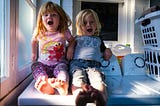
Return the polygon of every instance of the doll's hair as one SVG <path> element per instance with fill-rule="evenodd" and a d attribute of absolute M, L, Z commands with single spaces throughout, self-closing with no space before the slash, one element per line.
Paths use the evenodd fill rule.
<path fill-rule="evenodd" d="M 96 27 L 97 27 L 95 32 L 94 35 L 99 35 L 99 34 L 101 27 L 101 26 L 98 15 L 97 14 L 94 10 L 90 9 L 85 9 L 81 11 L 80 11 L 76 17 L 76 21 L 77 35 L 81 35 L 80 36 L 82 35 L 82 31 L 81 26 L 85 25 L 84 24 L 84 20 L 86 16 L 92 15 L 95 21 L 96 25 Z"/>
<path fill-rule="evenodd" d="M 40 7 L 40 8 L 37 18 L 36 28 L 34 32 L 35 37 L 36 36 L 39 35 L 43 35 L 47 30 L 43 24 L 42 21 L 42 16 L 46 13 L 52 13 L 54 11 L 58 13 L 60 20 L 59 26 L 57 30 L 61 33 L 64 34 L 68 28 L 71 24 L 71 21 L 69 17 L 65 12 L 62 7 L 57 4 L 50 1 L 45 3 Z"/>

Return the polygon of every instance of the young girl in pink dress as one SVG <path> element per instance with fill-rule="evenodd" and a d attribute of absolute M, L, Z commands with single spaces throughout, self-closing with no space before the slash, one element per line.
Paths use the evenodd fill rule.
<path fill-rule="evenodd" d="M 46 2 L 46 3 L 42 5 L 39 11 L 37 19 L 37 24 L 31 41 L 32 49 L 32 61 L 33 63 L 31 67 L 32 69 L 33 76 L 36 82 L 35 83 L 35 88 L 40 92 L 44 94 L 53 94 L 58 93 L 61 95 L 67 95 L 68 93 L 69 79 L 68 72 L 68 63 L 66 59 L 66 57 L 73 53 L 71 53 L 71 51 L 66 52 L 66 42 L 70 43 L 68 45 L 72 42 L 74 38 L 72 37 L 70 32 L 68 28 L 71 23 L 71 22 L 68 16 L 62 8 L 58 5 L 52 2 Z"/>

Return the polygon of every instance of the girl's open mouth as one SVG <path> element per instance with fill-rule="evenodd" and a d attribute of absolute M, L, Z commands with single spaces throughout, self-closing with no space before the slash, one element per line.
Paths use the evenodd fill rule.
<path fill-rule="evenodd" d="M 48 25 L 52 25 L 53 23 L 53 21 L 48 21 L 47 23 Z"/>
<path fill-rule="evenodd" d="M 87 29 L 88 32 L 92 32 L 92 29 Z"/>

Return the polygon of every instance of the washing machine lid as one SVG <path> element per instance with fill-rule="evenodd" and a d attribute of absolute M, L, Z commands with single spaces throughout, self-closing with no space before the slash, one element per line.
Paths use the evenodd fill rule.
<path fill-rule="evenodd" d="M 124 76 L 124 77 L 120 79 L 115 77 L 108 77 L 106 82 L 107 82 L 109 94 L 109 103 L 112 104 L 146 104 L 160 104 L 160 82 L 154 80 L 146 76 L 141 76 L 143 75 L 136 76 L 132 75 L 130 76 Z"/>

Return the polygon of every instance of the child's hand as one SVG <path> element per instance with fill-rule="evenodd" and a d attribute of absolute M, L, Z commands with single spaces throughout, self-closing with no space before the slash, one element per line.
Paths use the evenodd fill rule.
<path fill-rule="evenodd" d="M 112 56 L 112 50 L 111 52 L 110 48 L 106 48 L 104 54 L 104 58 L 105 60 L 109 60 Z"/>
<path fill-rule="evenodd" d="M 73 58 L 74 48 L 70 46 L 69 46 L 67 50 L 67 55 L 66 57 L 69 61 L 70 60 Z"/>
<path fill-rule="evenodd" d="M 75 44 L 76 44 L 75 38 L 72 38 L 70 42 L 69 41 L 69 45 L 67 49 L 67 54 L 66 58 L 69 60 L 71 60 L 73 57 Z"/>

